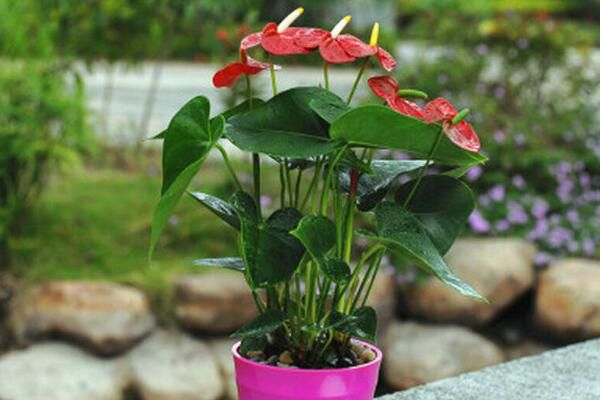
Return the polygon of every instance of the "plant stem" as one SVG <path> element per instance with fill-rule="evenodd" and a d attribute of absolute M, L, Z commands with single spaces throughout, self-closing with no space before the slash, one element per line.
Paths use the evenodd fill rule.
<path fill-rule="evenodd" d="M 273 58 L 271 54 L 269 54 L 270 74 L 273 94 L 275 97 L 278 93 L 277 84 L 275 73 L 275 68 L 271 58 Z"/>
<path fill-rule="evenodd" d="M 329 84 L 329 78 L 328 67 L 329 65 L 327 61 L 324 61 L 323 68 L 324 79 L 325 89 L 328 90 L 329 90 L 330 85 Z"/>
<path fill-rule="evenodd" d="M 281 208 L 285 208 L 285 195 L 286 185 L 283 165 L 280 162 L 279 166 L 279 170 L 280 188 L 280 200 Z"/>
<path fill-rule="evenodd" d="M 334 173 L 334 168 L 337 163 L 341 158 L 349 145 L 345 145 L 334 157 L 330 157 L 330 162 L 328 168 L 328 172 L 325 180 L 321 198 L 320 208 L 320 212 L 323 216 L 327 214 L 329 195 L 329 189 L 331 185 L 331 181 Z"/>
<path fill-rule="evenodd" d="M 354 82 L 346 102 L 349 106 L 354 96 L 361 79 L 365 72 L 368 61 L 370 57 L 366 57 L 363 62 L 360 69 L 358 74 Z"/>
<path fill-rule="evenodd" d="M 261 197 L 260 166 L 260 157 L 258 153 L 252 153 L 253 169 L 253 178 L 255 199 L 257 211 L 257 216 L 259 220 L 262 220 L 262 214 L 260 198 Z"/>
<path fill-rule="evenodd" d="M 431 162 L 433 156 L 441 140 L 443 133 L 443 128 L 440 127 L 440 130 L 437 136 L 433 145 L 432 146 L 427 158 L 426 162 L 424 166 L 421 170 L 418 176 L 416 181 L 404 202 L 402 207 L 406 208 L 409 204 L 413 197 L 417 189 Z"/>
<path fill-rule="evenodd" d="M 301 204 L 300 211 L 303 212 L 310 198 L 316 184 L 317 184 L 321 171 L 322 161 L 320 157 L 318 157 L 315 166 L 315 171 L 308 188 L 305 194 L 305 197 Z"/>
<path fill-rule="evenodd" d="M 294 195 L 295 200 L 294 207 L 298 209 L 299 203 L 300 191 L 302 175 L 303 175 L 303 169 L 299 167 L 296 179 L 295 188 L 295 197 Z"/>
<path fill-rule="evenodd" d="M 231 164 L 228 156 L 226 151 L 220 144 L 216 144 L 215 146 L 219 151 L 220 152 L 225 163 L 226 167 L 230 174 L 234 182 L 237 191 L 243 191 L 243 188 L 240 181 L 239 180 L 236 173 Z"/>
<path fill-rule="evenodd" d="M 246 91 L 247 99 L 249 103 L 249 109 L 252 110 L 253 108 L 252 88 L 251 81 L 250 77 L 247 75 L 245 75 L 246 87 L 247 90 Z"/>

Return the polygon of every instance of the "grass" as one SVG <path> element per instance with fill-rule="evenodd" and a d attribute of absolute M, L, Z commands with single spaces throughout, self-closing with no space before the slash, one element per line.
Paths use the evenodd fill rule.
<path fill-rule="evenodd" d="M 171 286 L 168 282 L 177 274 L 200 270 L 190 264 L 193 259 L 208 256 L 214 257 L 238 255 L 235 232 L 189 197 L 183 198 L 162 237 L 152 264 L 147 264 L 147 255 L 152 213 L 159 196 L 160 182 L 157 169 L 152 167 L 128 171 L 107 167 L 83 167 L 71 173 L 52 180 L 35 209 L 20 230 L 20 234 L 13 241 L 13 271 L 25 284 L 60 279 L 109 280 L 133 285 L 146 291 L 153 301 L 169 301 Z M 227 198 L 233 191 L 219 166 L 207 165 L 202 174 L 202 183 L 196 182 L 192 187 Z"/>

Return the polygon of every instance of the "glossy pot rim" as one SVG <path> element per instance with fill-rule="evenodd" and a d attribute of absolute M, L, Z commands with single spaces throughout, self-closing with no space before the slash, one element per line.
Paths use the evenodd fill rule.
<path fill-rule="evenodd" d="M 247 359 L 239 354 L 238 350 L 241 344 L 241 341 L 236 342 L 231 349 L 234 359 L 238 362 L 255 368 L 259 368 L 268 371 L 310 375 L 311 374 L 325 374 L 355 371 L 372 368 L 380 363 L 383 357 L 383 353 L 378 347 L 371 343 L 355 339 L 352 339 L 352 342 L 365 346 L 374 351 L 376 355 L 375 359 L 367 363 L 351 367 L 341 368 L 313 369 L 289 368 L 267 365 Z"/>

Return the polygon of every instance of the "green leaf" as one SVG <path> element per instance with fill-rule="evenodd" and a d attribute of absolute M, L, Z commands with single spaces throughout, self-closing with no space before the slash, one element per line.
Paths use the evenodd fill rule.
<path fill-rule="evenodd" d="M 357 201 L 359 210 L 364 211 L 368 211 L 375 207 L 377 203 L 384 199 L 393 183 L 400 175 L 419 169 L 425 165 L 425 161 L 419 160 L 374 160 L 371 165 L 374 175 L 361 175 L 359 179 L 357 191 Z M 340 188 L 343 192 L 348 193 L 350 189 L 350 170 L 344 169 L 337 175 L 340 183 Z"/>
<path fill-rule="evenodd" d="M 469 285 L 456 276 L 445 263 L 442 257 L 417 218 L 411 213 L 400 205 L 389 202 L 381 202 L 375 209 L 377 228 L 377 235 L 360 232 L 362 236 L 379 241 L 391 250 L 396 252 L 410 261 L 415 263 L 426 271 L 434 275 L 444 283 L 464 295 L 472 297 L 485 302 L 485 298 Z"/>
<path fill-rule="evenodd" d="M 240 229 L 240 224 L 239 219 L 235 210 L 231 204 L 212 195 L 200 192 L 188 192 L 191 196 L 206 207 L 210 211 L 216 215 L 229 225 L 238 230 Z"/>
<path fill-rule="evenodd" d="M 232 338 L 255 337 L 263 336 L 273 332 L 279 328 L 284 323 L 285 315 L 281 310 L 267 310 L 253 320 L 242 327 L 231 335 Z"/>
<path fill-rule="evenodd" d="M 324 89 L 315 87 L 302 87 L 288 90 L 279 94 L 257 109 L 238 115 L 230 119 L 226 128 L 226 137 L 235 145 L 242 150 L 290 158 L 306 158 L 326 154 L 337 148 L 340 144 L 329 139 L 328 135 L 329 125 L 309 107 L 309 102 L 314 99 L 326 98 L 337 98 L 334 94 Z"/>
<path fill-rule="evenodd" d="M 250 102 L 247 100 L 223 112 L 212 119 L 211 122 L 212 122 L 223 117 L 226 121 L 230 118 L 238 114 L 240 114 L 250 110 Z M 147 139 L 148 140 L 157 140 L 164 139 L 167 133 L 168 129 L 165 129 L 159 133 L 154 136 Z M 257 108 L 263 105 L 264 101 L 258 98 L 252 98 L 252 107 Z"/>
<path fill-rule="evenodd" d="M 375 342 L 377 334 L 377 325 L 378 327 L 377 315 L 374 309 L 368 306 L 364 306 L 357 309 L 349 316 L 341 319 L 336 325 L 336 330 L 340 332 L 345 333 L 353 337 L 371 342 Z"/>
<path fill-rule="evenodd" d="M 336 225 L 328 218 L 321 215 L 310 215 L 302 218 L 295 230 L 289 232 L 301 242 L 312 257 L 316 258 L 321 257 L 331 250 L 336 243 Z"/>
<path fill-rule="evenodd" d="M 238 271 L 243 272 L 245 271 L 245 266 L 242 258 L 236 257 L 227 257 L 223 258 L 212 258 L 196 259 L 191 263 L 196 266 L 215 267 L 221 267 Z"/>
<path fill-rule="evenodd" d="M 353 109 L 343 114 L 331 125 L 330 134 L 332 139 L 342 140 L 352 145 L 356 145 L 400 150 L 412 153 L 422 158 L 426 158 L 441 128 L 436 124 L 427 124 L 417 119 L 403 115 L 383 106 L 375 105 L 368 105 Z M 461 165 L 472 165 L 484 162 L 486 158 L 480 154 L 466 151 L 456 146 L 444 134 L 432 160 L 440 164 Z"/>
<path fill-rule="evenodd" d="M 334 282 L 341 285 L 346 283 L 350 280 L 351 276 L 351 270 L 346 262 L 338 258 L 328 257 L 317 260 L 325 276 Z"/>
<path fill-rule="evenodd" d="M 337 120 L 341 115 L 345 113 L 351 109 L 343 100 L 338 97 L 331 97 L 327 98 L 322 98 L 312 99 L 309 104 L 312 110 L 314 110 L 319 116 L 330 124 Z"/>
<path fill-rule="evenodd" d="M 209 123 L 209 101 L 204 97 L 196 97 L 188 102 L 174 117 L 170 123 L 163 145 L 163 177 L 162 196 L 154 212 L 149 252 L 149 260 L 151 258 L 158 239 L 177 203 L 202 165 L 210 151 L 222 134 L 222 130 L 211 131 L 211 125 L 215 130 L 223 126 L 222 122 Z"/>
<path fill-rule="evenodd" d="M 240 220 L 241 226 L 241 243 L 242 253 L 246 267 L 249 271 L 252 279 L 251 286 L 256 287 L 265 287 L 290 279 L 304 254 L 304 249 L 301 243 L 289 233 L 296 227 L 302 216 L 297 210 L 289 208 L 281 209 L 274 212 L 265 223 L 259 222 L 257 215 L 257 209 L 253 199 L 248 193 L 238 192 L 233 197 L 232 204 Z"/>
<path fill-rule="evenodd" d="M 252 102 L 246 100 L 239 104 L 219 114 L 224 117 L 226 121 L 235 116 L 249 111 L 251 110 L 250 104 L 252 104 L 252 109 L 256 109 L 264 105 L 266 103 L 259 98 L 252 98 Z"/>
<path fill-rule="evenodd" d="M 440 175 L 436 176 L 424 176 L 407 208 L 419 221 L 440 254 L 445 255 L 452 245 L 458 235 L 464 227 L 475 206 L 475 201 L 472 193 L 468 186 L 459 180 L 448 176 Z M 401 187 L 396 194 L 396 200 L 398 204 L 402 204 L 414 186 L 415 181 L 411 181 Z"/>
<path fill-rule="evenodd" d="M 246 355 L 250 351 L 264 351 L 268 345 L 268 338 L 264 335 L 262 336 L 248 336 L 243 338 L 241 342 L 239 350 L 242 355 Z"/>
<path fill-rule="evenodd" d="M 214 143 L 211 136 L 209 115 L 210 111 L 210 105 L 207 98 L 200 96 L 194 98 L 184 105 L 176 114 L 171 121 L 164 137 L 163 152 L 163 176 L 162 193 L 164 194 L 179 175 L 190 165 L 202 157 L 206 155 Z"/>

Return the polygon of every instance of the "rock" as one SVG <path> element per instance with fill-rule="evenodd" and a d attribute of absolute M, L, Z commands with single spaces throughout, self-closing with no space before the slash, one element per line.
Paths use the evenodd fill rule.
<path fill-rule="evenodd" d="M 403 290 L 403 302 L 411 315 L 442 322 L 458 322 L 478 326 L 488 322 L 525 292 L 532 287 L 535 278 L 533 260 L 535 249 L 530 243 L 516 239 L 462 239 L 457 241 L 446 257 L 447 263 L 456 274 L 490 300 L 490 304 L 485 304 L 461 295 L 449 288 L 432 276 L 423 283 L 414 285 Z"/>
<path fill-rule="evenodd" d="M 17 298 L 11 312 L 11 326 L 18 343 L 23 344 L 50 335 L 74 339 L 89 346 L 92 350 L 103 355 L 112 355 L 129 348 L 153 329 L 155 321 L 146 298 L 142 292 L 132 287 L 111 283 L 75 281 L 56 281 L 33 287 Z"/>
<path fill-rule="evenodd" d="M 397 285 L 393 275 L 385 271 L 380 271 L 376 276 L 367 304 L 371 306 L 377 311 L 378 319 L 378 331 L 380 336 L 394 319 L 396 311 L 397 300 Z"/>
<path fill-rule="evenodd" d="M 384 356 L 383 361 L 384 376 L 387 383 L 392 389 L 403 390 L 414 386 L 471 371 L 499 363 L 503 361 L 503 353 L 497 346 L 485 338 L 465 328 L 456 326 L 443 326 L 427 325 L 410 322 L 403 323 L 395 322 L 390 327 L 386 333 L 383 343 Z"/>
<path fill-rule="evenodd" d="M 111 360 L 98 359 L 78 349 L 64 343 L 43 343 L 31 347 L 25 350 L 9 352 L 0 358 L 0 399 L 9 400 L 121 400 L 124 389 L 127 385 L 129 380 L 126 363 L 121 359 Z"/>
<path fill-rule="evenodd" d="M 235 371 L 232 353 L 232 348 L 235 342 L 228 339 L 219 339 L 221 340 L 216 340 L 210 343 L 211 348 L 219 366 L 225 389 L 225 397 L 229 400 L 237 400 L 238 398 L 235 376 Z"/>
<path fill-rule="evenodd" d="M 377 400 L 595 400 L 600 399 L 600 379 L 598 379 L 598 366 L 600 362 L 600 339 L 597 339 L 551 351 L 533 357 L 529 357 L 425 385 L 379 398 Z"/>
<path fill-rule="evenodd" d="M 176 314 L 181 323 L 188 328 L 208 333 L 217 334 L 231 333 L 257 316 L 257 311 L 252 295 L 242 274 L 230 271 L 213 270 L 201 274 L 185 275 L 178 278 L 176 282 Z"/>
<path fill-rule="evenodd" d="M 212 400 L 219 399 L 223 394 L 223 384 L 220 374 L 218 365 L 209 347 L 202 342 L 181 334 L 162 331 L 158 331 L 130 353 L 130 360 L 133 383 L 144 400 Z"/>
<path fill-rule="evenodd" d="M 581 259 L 568 259 L 551 264 L 541 275 L 536 296 L 536 320 L 539 327 L 549 334 L 561 339 L 573 340 L 596 337 L 600 336 L 600 262 Z"/>
<path fill-rule="evenodd" d="M 541 343 L 531 340 L 525 340 L 520 343 L 513 345 L 505 347 L 505 355 L 507 360 L 511 360 L 537 355 L 547 351 L 551 350 L 551 347 Z"/>

